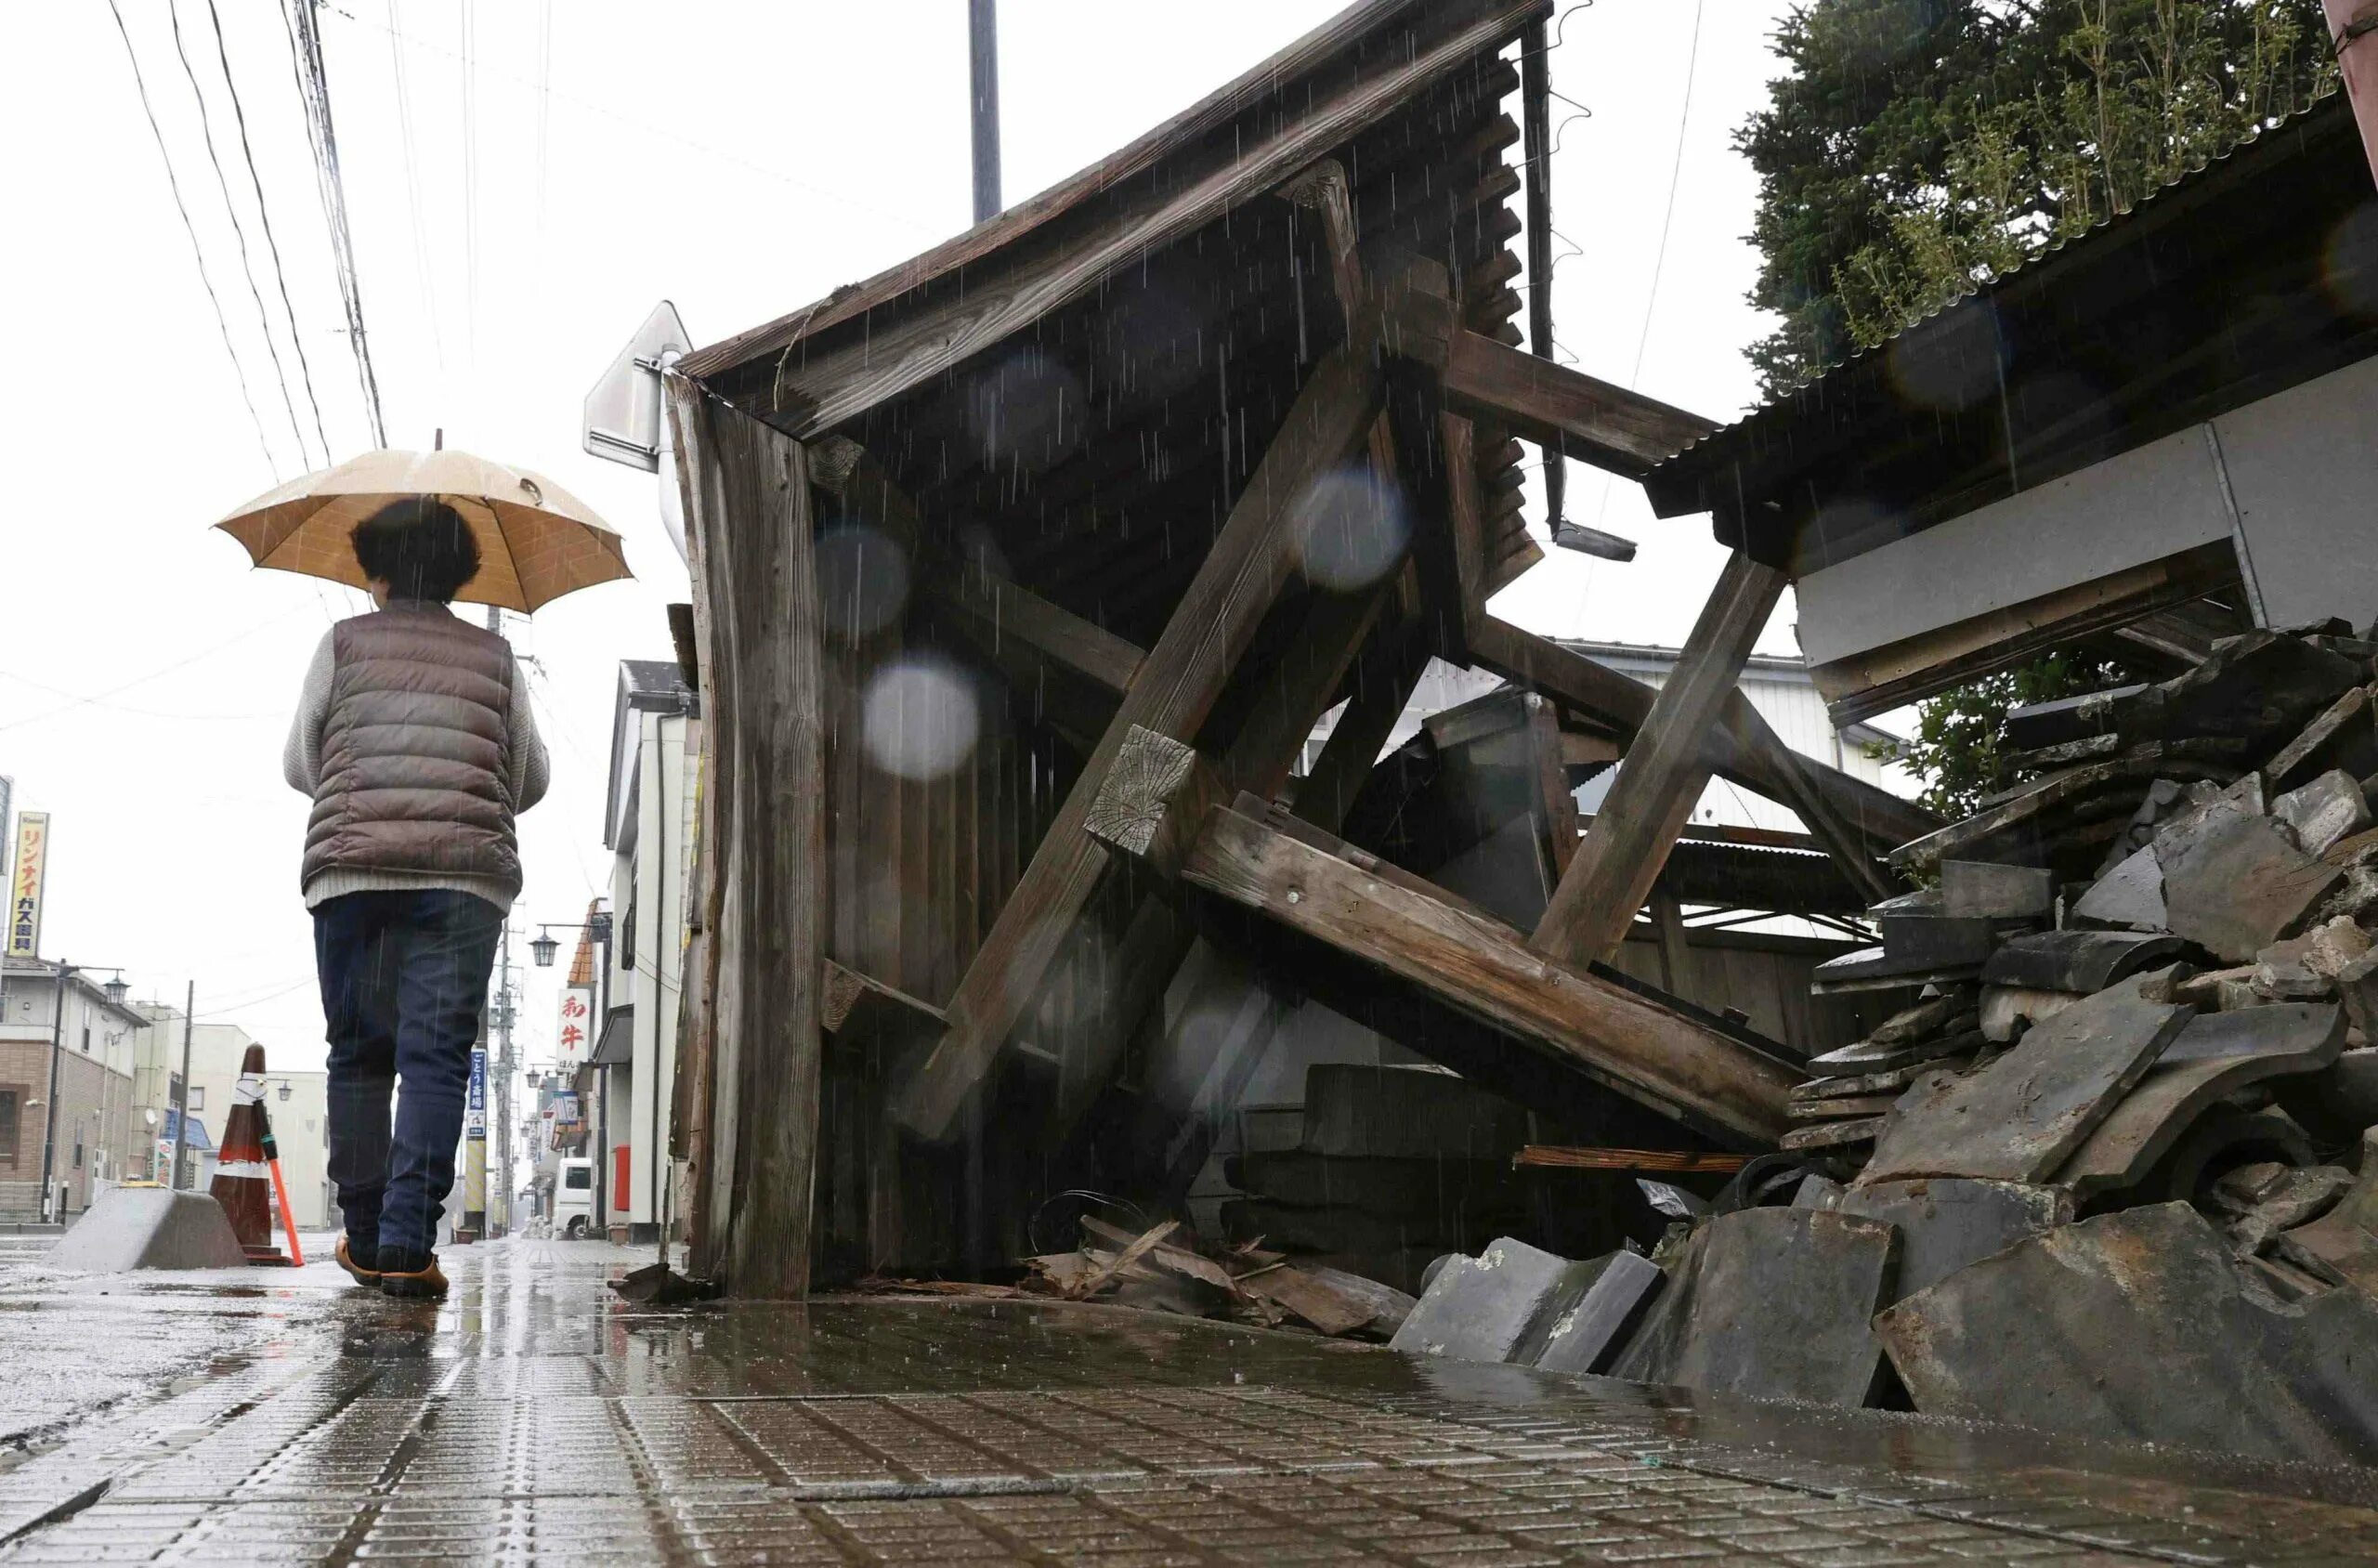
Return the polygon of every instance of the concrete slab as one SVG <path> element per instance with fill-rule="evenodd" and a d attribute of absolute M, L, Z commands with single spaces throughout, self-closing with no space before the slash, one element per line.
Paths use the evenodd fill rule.
<path fill-rule="evenodd" d="M 50 1266 L 89 1273 L 119 1273 L 140 1269 L 188 1270 L 245 1267 L 246 1256 L 221 1206 L 208 1196 L 157 1187 L 119 1187 L 104 1192 L 48 1254 Z"/>
<path fill-rule="evenodd" d="M 2031 1029 L 2007 1053 L 1966 1076 L 1936 1070 L 1917 1081 L 1885 1119 L 1874 1156 L 1860 1178 L 1862 1183 L 1915 1177 L 1959 1176 L 2029 1183 L 2043 1182 L 2062 1166 L 2120 1099 L 2144 1075 L 2193 1013 L 2188 1007 L 2149 1001 L 2139 991 L 2155 978 L 2139 976 L 2088 997 Z"/>
<path fill-rule="evenodd" d="M 1476 1258 L 1456 1256 L 1445 1261 L 1390 1342 L 1391 1348 L 1416 1354 L 1481 1362 L 1509 1362 L 1573 1266 L 1570 1261 L 1506 1236 L 1490 1243 Z"/>
<path fill-rule="evenodd" d="M 1881 1313 L 1875 1326 L 1920 1411 L 1996 1419 L 2118 1441 L 2164 1444 L 2317 1463 L 2372 1464 L 2378 1454 L 2378 1300 L 2348 1287 L 2283 1308 L 2247 1286 L 2218 1233 L 2194 1209 L 2176 1203 L 2136 1209 L 2055 1229 L 1966 1268 Z"/>
<path fill-rule="evenodd" d="M 1614 1376 L 1746 1396 L 1858 1407 L 1869 1400 L 1880 1367 L 1881 1352 L 1867 1325 L 1887 1296 L 1897 1262 L 1898 1240 L 1892 1226 L 1849 1216 L 1797 1208 L 1758 1208 L 1716 1217 L 1695 1230 L 1670 1268 L 1668 1284 L 1613 1368 Z"/>

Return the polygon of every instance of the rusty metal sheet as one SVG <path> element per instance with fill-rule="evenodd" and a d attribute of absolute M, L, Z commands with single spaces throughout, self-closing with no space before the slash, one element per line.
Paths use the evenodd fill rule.
<path fill-rule="evenodd" d="M 2032 1029 L 2007 1053 L 1967 1076 L 1939 1070 L 1918 1079 L 1886 1119 L 1862 1183 L 1913 1177 L 1961 1176 L 2022 1183 L 2043 1182 L 2058 1169 L 2160 1055 L 2193 1013 L 2190 1008 L 2149 1000 L 2139 993 L 2159 976 L 2130 979 L 2075 1003 Z"/>
<path fill-rule="evenodd" d="M 2218 1233 L 2191 1207 L 2175 1203 L 2134 1209 L 2052 1230 L 1966 1268 L 1881 1313 L 1874 1326 L 1920 1412 L 2004 1421 L 2121 1442 L 2152 1442 L 2278 1459 L 2371 1464 L 2378 1456 L 2378 1298 L 2346 1287 L 2283 1307 L 2247 1286 Z"/>

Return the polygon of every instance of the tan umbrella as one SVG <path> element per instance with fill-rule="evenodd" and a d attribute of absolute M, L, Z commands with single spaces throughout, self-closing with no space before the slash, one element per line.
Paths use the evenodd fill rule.
<path fill-rule="evenodd" d="M 381 450 L 290 482 L 242 506 L 216 525 L 245 545 L 255 565 L 322 578 L 359 588 L 366 586 L 349 541 L 353 526 L 391 502 L 420 495 L 433 495 L 455 507 L 472 529 L 483 555 L 481 569 L 457 598 L 527 613 L 573 590 L 629 576 L 619 534 L 588 506 L 542 476 L 449 449 L 424 452 Z"/>

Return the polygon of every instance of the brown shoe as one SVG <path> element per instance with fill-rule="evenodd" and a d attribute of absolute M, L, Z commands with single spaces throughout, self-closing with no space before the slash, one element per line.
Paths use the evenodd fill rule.
<path fill-rule="evenodd" d="M 335 1262 L 359 1284 L 368 1287 L 378 1287 L 384 1277 L 378 1270 L 363 1268 L 351 1258 L 346 1235 L 342 1235 L 336 1242 L 334 1255 Z"/>
<path fill-rule="evenodd" d="M 422 1269 L 409 1272 L 383 1271 L 378 1276 L 381 1288 L 386 1295 L 402 1298 L 442 1299 L 448 1293 L 449 1283 L 433 1256 Z"/>

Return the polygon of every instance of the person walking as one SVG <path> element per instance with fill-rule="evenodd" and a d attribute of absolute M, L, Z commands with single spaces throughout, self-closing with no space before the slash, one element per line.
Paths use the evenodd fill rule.
<path fill-rule="evenodd" d="M 395 1296 L 442 1297 L 449 1284 L 435 1260 L 436 1225 L 453 1181 L 472 1052 L 503 925 L 523 883 L 514 820 L 545 793 L 549 765 L 511 647 L 502 636 L 456 617 L 449 604 L 481 570 L 480 544 L 453 505 L 424 494 L 384 504 L 353 527 L 348 542 L 376 608 L 333 625 L 315 652 L 283 754 L 286 780 L 312 799 L 301 868 L 301 891 L 315 921 L 316 957 L 329 1041 L 329 1171 L 346 1219 L 335 1259 L 359 1283 Z"/>

